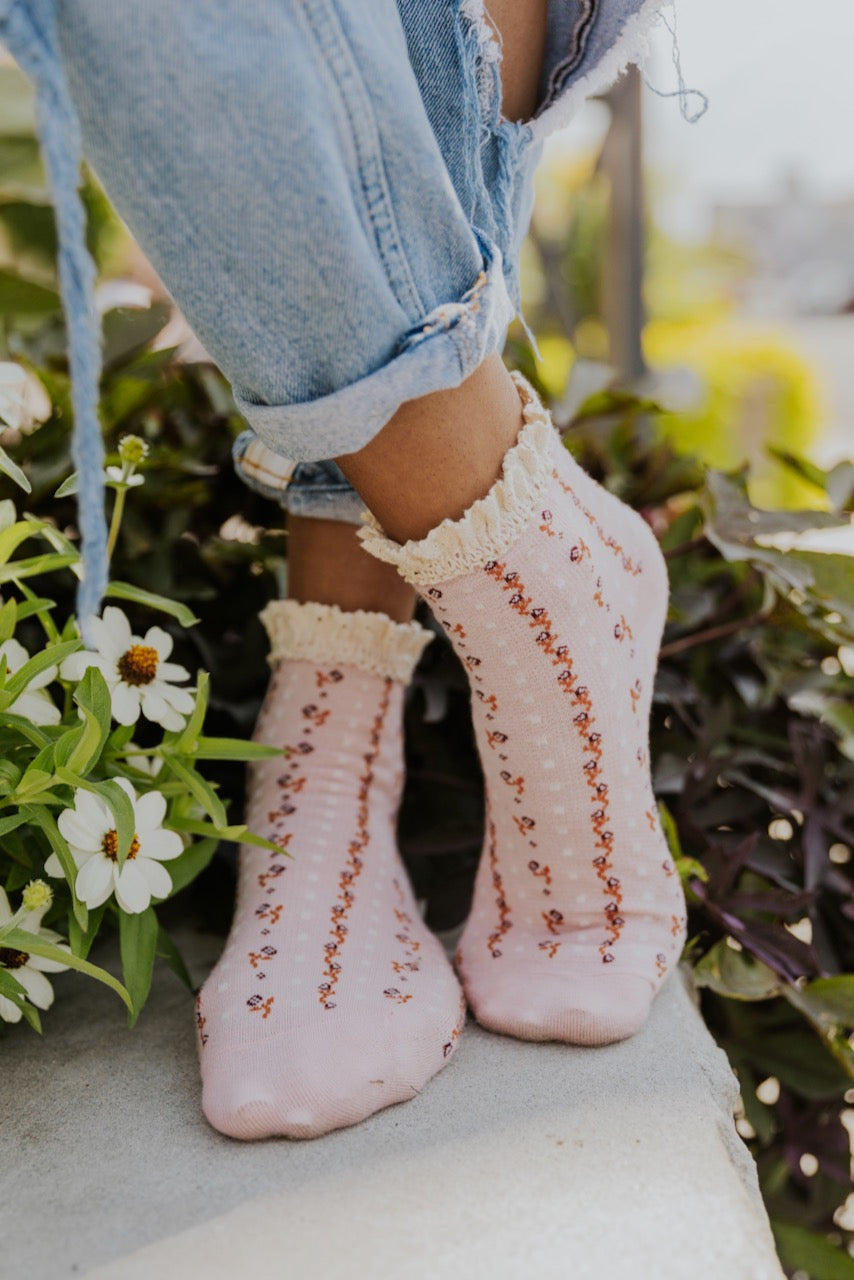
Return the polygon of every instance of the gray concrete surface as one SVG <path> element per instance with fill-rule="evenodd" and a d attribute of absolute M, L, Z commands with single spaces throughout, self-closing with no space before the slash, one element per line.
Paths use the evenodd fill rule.
<path fill-rule="evenodd" d="M 528 1276 L 620 1280 L 781 1280 L 751 1162 L 733 1127 L 734 1079 L 677 977 L 664 989 L 647 1028 L 631 1042 L 595 1050 L 525 1044 L 468 1027 L 456 1057 L 419 1097 L 353 1128 L 305 1144 L 274 1141 L 240 1145 L 209 1130 L 199 1111 L 191 1000 L 171 974 L 162 971 L 138 1028 L 129 1034 L 119 1002 L 106 989 L 63 974 L 43 1040 L 19 1028 L 0 1042 L 0 1274 L 6 1280 L 30 1280 L 87 1275 L 106 1279 L 275 1277 L 490 1280 Z M 215 956 L 216 939 L 185 939 L 195 977 L 202 977 Z"/>

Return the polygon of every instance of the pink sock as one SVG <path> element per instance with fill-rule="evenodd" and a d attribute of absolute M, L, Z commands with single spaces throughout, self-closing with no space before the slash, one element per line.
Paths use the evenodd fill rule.
<path fill-rule="evenodd" d="M 357 1122 L 379 1109 L 413 1097 L 453 1053 L 465 1013 L 460 989 L 439 942 L 424 926 L 396 848 L 395 825 L 403 772 L 401 713 L 403 689 L 430 635 L 415 624 L 401 625 L 378 613 L 344 613 L 333 607 L 284 601 L 269 605 L 262 616 L 271 638 L 273 675 L 256 731 L 257 740 L 284 746 L 288 755 L 252 766 L 246 819 L 251 830 L 270 836 L 291 858 L 248 847 L 241 849 L 236 912 L 223 955 L 200 992 L 197 1013 L 205 1116 L 219 1131 L 244 1140 L 269 1136 L 310 1137 Z"/>
<path fill-rule="evenodd" d="M 487 786 L 487 832 L 471 915 L 459 946 L 458 967 L 473 1012 L 484 1026 L 527 1039 L 599 1044 L 630 1036 L 644 1023 L 656 988 L 678 958 L 684 938 L 685 914 L 681 885 L 661 832 L 650 779 L 648 729 L 651 694 L 667 600 L 667 572 L 654 536 L 642 518 L 590 479 L 571 458 L 529 386 L 517 378 L 526 422 L 493 488 L 457 521 L 446 520 L 421 541 L 398 546 L 372 526 L 361 532 L 366 547 L 416 585 L 444 625 L 470 676 L 476 732 Z"/>

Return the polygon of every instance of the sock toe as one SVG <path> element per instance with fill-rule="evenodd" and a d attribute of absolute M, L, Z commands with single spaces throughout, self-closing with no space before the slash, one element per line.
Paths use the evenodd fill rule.
<path fill-rule="evenodd" d="M 607 1044 L 631 1037 L 643 1026 L 647 1019 L 654 995 L 653 983 L 641 976 L 604 974 L 587 977 L 576 974 L 551 975 L 545 979 L 541 973 L 527 973 L 516 971 L 500 983 L 478 983 L 477 979 L 467 980 L 471 1009 L 479 1024 L 489 1030 L 531 1041 L 554 1041 L 591 1046 Z"/>

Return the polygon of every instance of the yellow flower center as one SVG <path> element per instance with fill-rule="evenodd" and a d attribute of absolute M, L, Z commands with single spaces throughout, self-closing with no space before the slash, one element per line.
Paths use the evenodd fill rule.
<path fill-rule="evenodd" d="M 155 679 L 159 660 L 158 652 L 154 647 L 142 645 L 132 645 L 121 657 L 118 662 L 117 668 L 122 681 L 129 685 L 136 686 L 147 685 Z"/>
<path fill-rule="evenodd" d="M 10 948 L 6 948 L 0 947 L 0 967 L 10 970 L 15 970 L 20 968 L 27 964 L 29 957 L 28 953 Z"/>
<path fill-rule="evenodd" d="M 116 829 L 110 829 L 105 834 L 102 841 L 101 851 L 107 858 L 113 862 L 118 862 L 118 837 Z M 138 837 L 134 835 L 128 854 L 128 859 L 131 860 L 135 859 L 139 851 L 140 846 Z"/>

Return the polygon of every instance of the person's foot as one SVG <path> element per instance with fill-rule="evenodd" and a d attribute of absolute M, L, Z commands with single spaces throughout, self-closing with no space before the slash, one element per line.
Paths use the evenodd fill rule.
<path fill-rule="evenodd" d="M 312 1137 L 359 1121 L 380 1109 L 415 1096 L 454 1052 L 466 1012 L 461 990 L 439 942 L 424 926 L 396 848 L 395 825 L 403 772 L 401 709 L 403 689 L 429 636 L 415 624 L 396 624 L 381 614 L 345 613 L 331 606 L 275 602 L 262 615 L 271 637 L 273 676 L 256 731 L 257 740 L 283 746 L 286 758 L 253 765 L 247 809 L 248 827 L 279 844 L 283 857 L 246 846 L 241 850 L 236 912 L 224 953 L 200 992 L 197 1011 L 204 1114 L 215 1128 L 235 1138 Z"/>
<path fill-rule="evenodd" d="M 656 990 L 677 959 L 684 939 L 685 911 L 680 882 L 659 825 L 648 759 L 648 721 L 653 681 L 667 601 L 667 572 L 656 540 L 643 519 L 590 479 L 570 457 L 530 388 L 519 378 L 526 425 L 505 457 L 501 479 L 457 521 L 446 520 L 421 541 L 397 545 L 375 527 L 362 531 L 366 549 L 394 564 L 421 592 L 447 631 L 470 676 L 475 726 L 487 787 L 487 833 L 471 914 L 459 945 L 458 966 L 472 1011 L 483 1026 L 523 1038 L 597 1044 L 628 1037 L 643 1025 Z"/>

